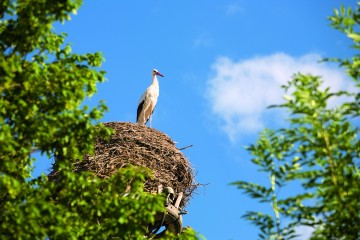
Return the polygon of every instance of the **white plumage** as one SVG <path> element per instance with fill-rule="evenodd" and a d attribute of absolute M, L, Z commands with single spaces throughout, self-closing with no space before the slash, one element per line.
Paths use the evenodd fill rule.
<path fill-rule="evenodd" d="M 157 78 L 157 75 L 163 77 L 164 77 L 158 70 L 154 69 L 152 71 L 152 82 L 151 84 L 146 90 L 141 97 L 138 105 L 137 112 L 137 123 L 140 124 L 145 125 L 150 119 L 150 128 L 151 126 L 151 117 L 156 105 L 159 94 L 159 86 Z"/>

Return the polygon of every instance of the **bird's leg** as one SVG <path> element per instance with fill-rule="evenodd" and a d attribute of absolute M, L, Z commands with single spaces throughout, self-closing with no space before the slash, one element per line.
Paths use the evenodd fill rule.
<path fill-rule="evenodd" d="M 151 129 L 152 121 L 152 113 L 150 116 L 150 127 Z"/>

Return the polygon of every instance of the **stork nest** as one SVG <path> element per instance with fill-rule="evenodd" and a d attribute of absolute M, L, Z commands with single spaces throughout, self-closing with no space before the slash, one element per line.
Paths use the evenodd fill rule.
<path fill-rule="evenodd" d="M 101 178 L 107 178 L 116 173 L 118 169 L 125 167 L 129 164 L 137 166 L 147 167 L 153 171 L 154 177 L 146 180 L 145 185 L 145 191 L 153 193 L 158 191 L 158 186 L 168 187 L 172 187 L 176 193 L 183 192 L 184 196 L 181 206 L 185 206 L 189 201 L 199 184 L 195 182 L 193 170 L 189 162 L 184 155 L 176 146 L 174 141 L 168 136 L 161 132 L 143 125 L 135 124 L 127 122 L 109 122 L 103 124 L 107 127 L 114 129 L 115 133 L 111 135 L 109 140 L 99 139 L 95 139 L 95 148 L 94 155 L 86 155 L 82 161 L 78 161 L 75 165 L 74 172 L 91 171 Z"/>

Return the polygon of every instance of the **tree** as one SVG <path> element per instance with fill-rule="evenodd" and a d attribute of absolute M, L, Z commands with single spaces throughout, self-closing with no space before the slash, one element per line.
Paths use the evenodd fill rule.
<path fill-rule="evenodd" d="M 336 92 L 331 92 L 329 88 L 321 91 L 322 79 L 318 76 L 296 74 L 283 88 L 291 94 L 285 97 L 285 103 L 280 105 L 272 106 L 286 109 L 290 114 L 289 121 L 289 127 L 277 130 L 264 130 L 256 144 L 251 145 L 248 149 L 253 156 L 252 162 L 258 166 L 260 171 L 267 173 L 269 178 L 269 185 L 265 186 L 245 181 L 239 181 L 232 183 L 253 198 L 265 203 L 270 203 L 272 213 L 249 211 L 242 216 L 260 228 L 260 239 L 292 239 L 296 237 L 295 228 L 304 225 L 313 227 L 314 231 L 310 239 L 360 239 L 360 201 L 360 154 L 359 127 L 354 125 L 354 121 L 359 115 L 359 106 L 360 92 L 352 93 L 344 91 Z M 354 48 L 358 50 L 360 45 L 360 33 L 356 32 L 360 23 L 360 8 L 353 9 L 340 7 L 330 19 L 333 27 L 342 31 L 354 42 Z M 338 61 L 354 81 L 358 90 L 360 86 L 359 55 L 355 55 L 352 59 L 324 59 L 328 61 Z M 336 108 L 328 107 L 329 99 L 347 95 L 349 101 Z M 284 191 L 288 185 L 302 187 L 300 193 L 287 197 Z M 283 189 L 281 196 L 278 189 Z"/>
<path fill-rule="evenodd" d="M 0 167 L 0 239 L 80 239 L 106 239 L 110 237 L 125 239 L 143 239 L 147 232 L 147 226 L 153 223 L 155 213 L 164 211 L 164 196 L 151 194 L 144 192 L 144 181 L 152 175 L 148 169 L 128 166 L 106 180 L 100 179 L 90 172 L 73 173 L 72 164 L 76 159 L 82 159 L 84 155 L 93 153 L 94 137 L 107 137 L 112 131 L 103 127 L 99 122 L 107 108 L 103 101 L 96 107 L 91 108 L 81 103 L 96 92 L 96 84 L 105 81 L 105 72 L 100 69 L 103 58 L 101 53 L 79 55 L 72 52 L 71 47 L 65 43 L 66 33 L 56 33 L 52 26 L 55 21 L 65 22 L 70 19 L 70 14 L 75 13 L 82 3 L 81 0 L 54 1 L 50 0 L 3 0 L 0 4 Z M 32 151 L 39 151 L 49 157 L 56 156 L 59 175 L 56 181 L 51 181 L 44 175 L 36 179 L 31 178 L 32 164 L 37 160 L 31 157 Z M 193 230 L 189 228 L 178 239 L 197 239 Z"/>

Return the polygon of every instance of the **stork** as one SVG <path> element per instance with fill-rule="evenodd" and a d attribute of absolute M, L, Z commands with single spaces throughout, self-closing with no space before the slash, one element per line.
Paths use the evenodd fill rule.
<path fill-rule="evenodd" d="M 146 90 L 141 97 L 138 105 L 137 112 L 137 123 L 139 124 L 146 125 L 146 124 L 150 119 L 150 126 L 151 128 L 152 114 L 155 108 L 159 94 L 159 86 L 157 78 L 157 76 L 165 77 L 156 69 L 152 69 L 152 82 L 151 84 Z"/>

